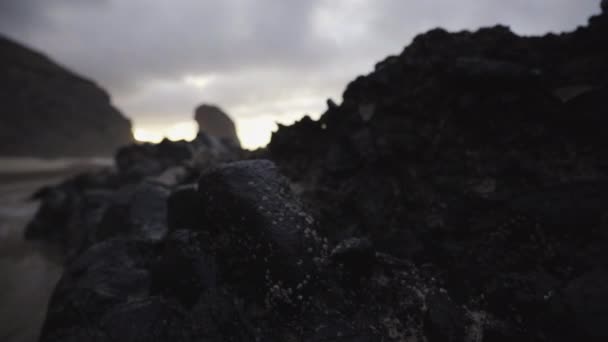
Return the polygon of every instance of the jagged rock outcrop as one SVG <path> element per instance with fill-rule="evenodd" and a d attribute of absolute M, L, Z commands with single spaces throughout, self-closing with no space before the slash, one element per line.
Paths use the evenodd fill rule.
<path fill-rule="evenodd" d="M 92 245 L 111 238 L 125 237 L 158 240 L 162 239 L 173 224 L 176 208 L 169 212 L 171 199 L 181 186 L 196 182 L 201 168 L 241 158 L 241 150 L 228 143 L 201 133 L 193 142 L 165 140 L 158 144 L 134 144 L 120 148 L 116 153 L 115 160 L 116 167 L 79 175 L 69 179 L 56 186 L 42 189 L 35 194 L 35 198 L 42 200 L 38 213 L 26 228 L 25 235 L 27 239 L 46 241 L 60 246 L 68 260 L 77 255 Z"/>
<path fill-rule="evenodd" d="M 0 36 L 0 101 L 2 105 L 0 112 L 0 155 L 9 156 L 27 156 L 50 157 L 75 156 L 111 156 L 118 147 L 132 142 L 131 123 L 111 104 L 109 95 L 94 83 L 71 72 L 42 55 L 6 38 Z"/>
<path fill-rule="evenodd" d="M 195 109 L 195 120 L 199 126 L 199 131 L 215 137 L 225 139 L 233 143 L 237 146 L 240 146 L 240 141 L 236 132 L 235 124 L 229 116 L 217 106 L 205 104 L 202 104 Z"/>
<path fill-rule="evenodd" d="M 275 133 L 267 149 L 251 152 L 194 153 L 177 160 L 162 152 L 192 145 L 131 147 L 122 152 L 118 171 L 78 178 L 40 192 L 43 204 L 31 230 L 61 241 L 82 241 L 76 227 L 85 227 L 84 232 L 112 232 L 104 235 L 91 234 L 71 252 L 66 272 L 51 301 L 41 341 L 92 340 L 221 341 L 605 341 L 608 336 L 608 299 L 604 284 L 608 276 L 608 154 L 602 129 L 608 122 L 605 108 L 608 50 L 604 42 L 608 29 L 608 16 L 604 13 L 573 33 L 520 38 L 502 26 L 471 32 L 449 33 L 438 29 L 419 36 L 401 55 L 387 58 L 370 75 L 359 77 L 346 88 L 342 105 L 328 100 L 328 111 L 317 121 L 306 118 Z M 89 205 L 99 198 L 114 198 L 105 205 Z"/>
<path fill-rule="evenodd" d="M 604 127 L 608 125 L 608 112 L 603 103 L 608 93 L 608 46 L 600 41 L 608 32 L 608 14 L 592 17 L 588 25 L 571 33 L 541 37 L 519 37 L 502 25 L 473 32 L 449 33 L 439 28 L 417 37 L 399 56 L 390 57 L 378 64 L 374 72 L 349 83 L 340 106 L 329 101 L 328 109 L 317 122 L 306 118 L 275 133 L 268 148 L 272 157 L 316 210 L 321 232 L 336 240 L 349 235 L 369 237 L 377 251 L 427 265 L 441 273 L 442 285 L 451 300 L 469 311 L 458 313 L 442 303 L 436 315 L 429 309 L 427 337 L 436 341 L 462 340 L 462 333 L 449 322 L 483 315 L 485 321 L 480 330 L 486 340 L 535 340 L 541 336 L 553 341 L 573 339 L 603 340 L 608 332 L 593 316 L 606 323 L 607 312 L 588 301 L 605 302 L 604 291 L 596 291 L 593 282 L 608 274 L 606 226 L 608 191 Z M 459 332 L 451 337 L 444 335 L 447 331 Z M 573 299 L 572 292 L 588 294 L 579 296 Z"/>

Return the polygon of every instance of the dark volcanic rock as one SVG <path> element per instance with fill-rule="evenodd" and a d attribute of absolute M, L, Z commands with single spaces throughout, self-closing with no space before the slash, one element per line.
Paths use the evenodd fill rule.
<path fill-rule="evenodd" d="M 87 332 L 91 332 L 103 341 L 102 337 L 109 338 L 99 326 L 99 320 L 118 305 L 146 297 L 149 293 L 150 283 L 149 262 L 152 255 L 152 246 L 141 241 L 109 240 L 93 247 L 84 253 L 74 262 L 68 265 L 51 299 L 48 317 L 43 328 L 42 336 L 44 341 L 54 341 L 75 340 L 74 334 L 81 337 Z"/>
<path fill-rule="evenodd" d="M 575 326 L 574 331 L 581 330 L 585 339 L 599 341 L 608 339 L 608 328 L 606 324 L 608 321 L 608 309 L 605 304 L 608 300 L 608 290 L 605 285 L 608 280 L 608 274 L 605 269 L 588 273 L 572 281 L 565 289 L 566 302 L 572 313 L 572 318 L 574 321 L 569 323 Z"/>
<path fill-rule="evenodd" d="M 178 230 L 171 233 L 163 243 L 161 256 L 153 268 L 153 279 L 152 290 L 162 294 L 167 297 L 176 299 L 189 309 L 197 303 L 199 296 L 208 290 L 216 287 L 218 282 L 217 267 L 214 256 L 207 254 L 211 251 L 205 251 L 204 237 L 197 233 L 187 230 Z"/>
<path fill-rule="evenodd" d="M 564 312 L 564 284 L 595 267 L 605 270 L 608 256 L 601 246 L 608 246 L 605 230 L 607 208 L 605 183 L 607 179 L 605 136 L 596 128 L 608 125 L 602 99 L 606 89 L 608 48 L 598 40 L 608 31 L 606 14 L 592 18 L 589 25 L 567 34 L 523 38 L 500 26 L 472 32 L 449 33 L 439 28 L 419 36 L 398 56 L 390 57 L 378 64 L 372 74 L 358 78 L 347 87 L 342 105 L 331 104 L 318 122 L 306 119 L 275 133 L 268 148 L 270 157 L 301 189 L 306 203 L 315 208 L 321 233 L 331 237 L 369 236 L 378 252 L 410 258 L 420 265 L 431 265 L 443 274 L 439 277 L 456 305 L 466 305 L 471 311 L 495 314 L 498 321 L 473 329 L 489 336 L 533 340 L 535 335 L 557 341 L 593 336 L 583 325 L 575 326 Z M 436 328 L 438 341 L 451 339 L 445 328 Z M 550 322 L 561 322 L 558 330 Z M 471 315 L 460 312 L 451 316 Z M 584 317 L 582 310 L 574 316 Z"/>
<path fill-rule="evenodd" d="M 356 287 L 360 278 L 370 275 L 375 263 L 375 251 L 372 244 L 368 239 L 355 238 L 351 238 L 339 243 L 332 251 L 329 257 L 331 262 L 335 263 L 343 274 L 342 275 L 347 283 Z"/>
<path fill-rule="evenodd" d="M 0 155 L 53 157 L 72 156 L 111 156 L 118 147 L 132 142 L 131 124 L 110 102 L 109 95 L 92 82 L 81 77 L 63 68 L 44 56 L 7 39 L 0 36 L 0 101 L 2 105 L 2 112 L 0 116 Z"/>
<path fill-rule="evenodd" d="M 170 192 L 165 186 L 148 183 L 143 183 L 134 191 L 129 208 L 129 216 L 130 222 L 135 231 L 137 231 L 136 235 L 145 238 L 159 240 L 165 235 L 168 229 L 167 224 L 167 201 Z"/>
<path fill-rule="evenodd" d="M 167 200 L 170 191 L 166 187 L 150 182 L 143 182 L 135 187 L 125 189 L 125 199 L 114 198 L 105 214 L 96 231 L 97 240 L 103 240 L 114 237 L 128 235 L 137 238 L 153 240 L 160 240 L 168 232 L 167 219 Z"/>
<path fill-rule="evenodd" d="M 192 142 L 166 140 L 157 145 L 147 144 L 135 144 L 123 147 L 116 154 L 116 168 L 79 175 L 53 187 L 47 187 L 34 194 L 42 203 L 36 215 L 26 228 L 25 237 L 31 240 L 42 240 L 60 245 L 69 259 L 96 243 L 114 237 L 128 237 L 160 240 L 175 222 L 183 222 L 185 217 L 176 218 L 176 210 L 183 210 L 173 207 L 171 211 L 169 198 L 173 190 L 197 180 L 201 168 L 225 160 L 231 160 L 238 157 L 240 150 L 219 140 L 200 135 L 198 139 Z M 191 214 L 195 217 L 201 211 L 195 210 Z"/>
<path fill-rule="evenodd" d="M 160 174 L 164 170 L 171 166 L 179 165 L 179 164 L 192 159 L 195 153 L 194 148 L 191 144 L 185 141 L 179 141 L 175 142 L 165 139 L 160 143 L 156 145 L 147 143 L 141 144 L 135 144 L 123 147 L 118 150 L 115 156 L 116 165 L 119 171 L 129 177 L 136 179 Z"/>
<path fill-rule="evenodd" d="M 170 230 L 187 229 L 194 229 L 201 223 L 203 218 L 199 196 L 196 184 L 188 184 L 179 187 L 174 190 L 169 197 L 167 205 L 168 207 L 168 225 Z"/>
<path fill-rule="evenodd" d="M 314 258 L 320 258 L 324 242 L 315 232 L 312 217 L 304 211 L 297 198 L 292 194 L 287 181 L 278 171 L 273 163 L 267 160 L 249 160 L 226 164 L 209 170 L 203 173 L 198 184 L 201 206 L 206 216 L 199 229 L 210 231 L 226 244 L 221 249 L 228 254 L 222 256 L 220 262 L 226 262 L 225 269 L 231 272 L 230 277 L 246 276 L 249 281 L 257 278 L 257 283 L 248 283 L 248 288 L 257 290 L 281 284 L 294 289 L 302 287 L 314 276 Z"/>
<path fill-rule="evenodd" d="M 173 302 L 165 300 L 161 297 L 150 297 L 139 300 L 132 300 L 118 305 L 110 310 L 99 323 L 100 329 L 104 331 L 107 340 L 142 342 L 154 341 L 152 342 L 171 341 L 184 342 L 200 340 L 201 336 L 199 336 L 194 328 L 195 318 L 177 304 Z"/>
<path fill-rule="evenodd" d="M 465 335 L 465 312 L 455 304 L 451 302 L 448 296 L 443 293 L 434 293 L 427 296 L 427 303 L 428 309 L 425 321 L 425 327 L 429 341 L 434 342 L 444 341 L 451 342 L 464 341 Z"/>

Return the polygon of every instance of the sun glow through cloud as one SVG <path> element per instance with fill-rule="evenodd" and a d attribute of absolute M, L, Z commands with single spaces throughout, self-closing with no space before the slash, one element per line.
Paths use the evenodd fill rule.
<path fill-rule="evenodd" d="M 189 86 L 193 86 L 199 89 L 202 89 L 206 87 L 214 81 L 214 77 L 212 76 L 190 76 L 190 75 L 183 78 L 183 82 L 187 85 Z"/>
<path fill-rule="evenodd" d="M 166 138 L 173 141 L 184 140 L 192 140 L 196 137 L 198 130 L 196 123 L 194 122 L 185 121 L 174 124 L 167 127 L 134 127 L 133 132 L 134 137 L 137 141 L 144 142 L 159 142 Z"/>
<path fill-rule="evenodd" d="M 163 139 L 163 135 L 146 129 L 138 128 L 134 128 L 133 131 L 133 135 L 136 140 L 140 142 L 152 142 L 156 143 L 161 141 Z"/>
<path fill-rule="evenodd" d="M 276 115 L 267 115 L 236 119 L 235 121 L 237 132 L 243 148 L 253 150 L 267 145 L 270 141 L 272 133 L 278 129 L 277 124 L 290 125 L 303 116 L 299 114 L 284 115 L 278 114 Z M 182 140 L 191 140 L 196 137 L 198 130 L 197 124 L 193 121 L 184 121 L 166 127 L 160 126 L 138 126 L 133 129 L 133 133 L 136 140 L 140 142 L 150 142 L 157 143 L 166 138 L 173 141 Z M 319 115 L 310 115 L 313 119 L 317 119 Z"/>
<path fill-rule="evenodd" d="M 273 115 L 258 116 L 247 118 L 236 119 L 237 133 L 243 147 L 251 150 L 265 146 L 270 142 L 272 134 L 278 128 L 277 124 L 290 125 L 302 118 L 302 114 L 279 114 Z M 319 115 L 310 115 L 313 119 L 317 119 Z"/>
<path fill-rule="evenodd" d="M 194 122 L 180 122 L 168 128 L 165 135 L 168 139 L 173 140 L 191 140 L 195 138 L 197 134 L 198 130 L 197 124 Z"/>

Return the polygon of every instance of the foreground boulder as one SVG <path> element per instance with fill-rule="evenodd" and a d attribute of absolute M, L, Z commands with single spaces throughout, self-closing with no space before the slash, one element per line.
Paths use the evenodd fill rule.
<path fill-rule="evenodd" d="M 608 153 L 601 127 L 608 125 L 605 105 L 608 50 L 600 37 L 608 32 L 608 17 L 605 13 L 591 18 L 588 25 L 568 34 L 521 38 L 502 25 L 473 32 L 449 33 L 438 28 L 418 37 L 398 56 L 392 56 L 377 64 L 374 72 L 349 83 L 340 106 L 328 100 L 328 109 L 317 122 L 306 118 L 273 134 L 268 150 L 271 157 L 298 186 L 306 202 L 315 208 L 321 234 L 339 239 L 345 235 L 369 237 L 378 252 L 402 257 L 441 271 L 445 288 L 456 306 L 464 305 L 488 322 L 480 332 L 490 340 L 532 340 L 546 338 L 553 341 L 573 339 L 602 340 L 606 330 L 595 324 L 589 314 L 606 323 L 606 311 L 593 306 L 573 308 L 573 302 L 583 302 L 582 296 L 572 301 L 573 288 L 603 303 L 601 291 L 595 291 L 590 276 L 568 284 L 593 269 L 606 270 L 608 237 L 605 233 L 608 170 L 604 161 Z M 462 340 L 462 330 L 450 338 L 448 330 L 456 331 L 458 311 L 440 309 L 426 317 L 427 337 L 436 340 Z"/>
<path fill-rule="evenodd" d="M 321 263 L 327 248 L 325 239 L 325 250 L 323 250 L 323 239 L 316 234 L 313 218 L 305 211 L 289 187 L 288 181 L 278 171 L 273 162 L 266 160 L 246 160 L 219 166 L 203 173 L 198 183 L 201 207 L 204 211 L 205 218 L 201 223 L 200 229 L 205 229 L 220 237 L 224 244 L 220 262 L 226 262 L 225 269 L 231 272 L 230 277 L 238 277 L 232 280 L 236 282 L 243 281 L 237 278 L 245 275 L 248 288 L 257 291 L 275 287 L 280 291 L 292 291 L 286 302 L 301 296 L 316 275 L 314 262 Z M 269 294 L 263 292 L 257 294 L 264 296 Z"/>
<path fill-rule="evenodd" d="M 91 81 L 83 78 L 64 68 L 42 55 L 6 38 L 0 36 L 0 101 L 2 105 L 0 116 L 0 155 L 9 156 L 63 157 L 70 156 L 84 157 L 97 156 L 111 156 L 117 148 L 133 141 L 130 121 L 112 105 L 108 94 Z"/>

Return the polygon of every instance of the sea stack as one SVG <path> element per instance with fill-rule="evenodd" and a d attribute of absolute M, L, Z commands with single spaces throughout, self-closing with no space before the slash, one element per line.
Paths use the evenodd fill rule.
<path fill-rule="evenodd" d="M 203 104 L 196 108 L 195 113 L 195 119 L 199 126 L 199 131 L 210 135 L 228 140 L 240 147 L 240 142 L 236 132 L 235 124 L 229 116 L 225 112 L 215 105 Z"/>

